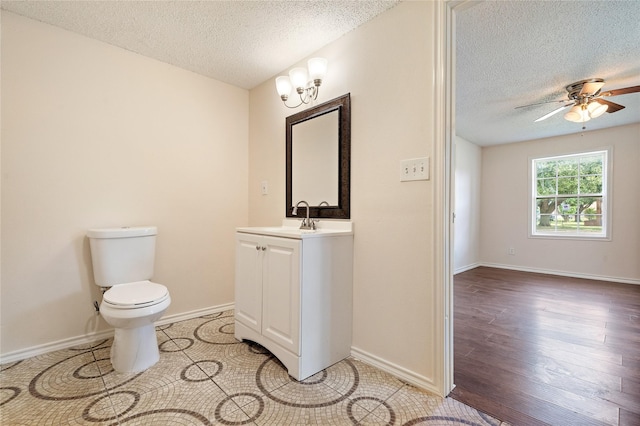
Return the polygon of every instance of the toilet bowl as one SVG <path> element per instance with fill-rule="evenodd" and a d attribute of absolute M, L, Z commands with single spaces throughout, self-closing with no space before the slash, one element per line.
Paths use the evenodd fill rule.
<path fill-rule="evenodd" d="M 111 362 L 115 371 L 128 373 L 144 371 L 159 361 L 159 353 L 154 323 L 162 316 L 172 301 L 166 286 L 149 281 L 153 274 L 156 235 L 158 230 L 154 227 L 120 228 L 93 229 L 88 231 L 95 283 L 105 289 L 99 309 L 101 315 L 108 324 L 114 327 L 114 339 L 111 349 Z"/>
<path fill-rule="evenodd" d="M 159 361 L 159 353 L 154 322 L 161 318 L 172 301 L 166 286 L 148 281 L 138 282 L 121 284 L 114 286 L 103 295 L 103 300 L 100 306 L 100 312 L 105 321 L 115 329 L 114 339 L 111 349 L 111 362 L 114 370 L 121 372 L 135 372 L 144 371 Z"/>

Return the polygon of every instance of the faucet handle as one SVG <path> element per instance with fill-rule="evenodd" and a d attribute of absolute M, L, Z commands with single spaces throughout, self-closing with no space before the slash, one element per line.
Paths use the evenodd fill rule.
<path fill-rule="evenodd" d="M 311 229 L 316 230 L 317 228 L 317 223 L 320 221 L 318 220 L 311 219 L 310 221 L 311 223 L 310 222 Z"/>

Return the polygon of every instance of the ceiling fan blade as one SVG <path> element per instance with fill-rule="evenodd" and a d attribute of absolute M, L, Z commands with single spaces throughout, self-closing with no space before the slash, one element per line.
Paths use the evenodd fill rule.
<path fill-rule="evenodd" d="M 625 108 L 625 106 L 615 103 L 606 100 L 601 98 L 597 98 L 596 102 L 607 105 L 608 107 L 607 111 L 605 112 L 612 113 L 618 111 Z"/>
<path fill-rule="evenodd" d="M 579 94 L 581 95 L 586 94 L 592 95 L 596 93 L 602 88 L 605 83 L 604 84 L 604 81 L 600 82 L 587 82 L 583 84 L 582 89 L 581 89 Z"/>
<path fill-rule="evenodd" d="M 564 99 L 562 100 L 556 100 L 543 102 L 525 105 L 515 107 L 514 109 L 524 108 L 534 106 L 542 105 L 552 103 L 565 103 L 569 102 L 572 104 L 575 102 L 572 100 Z"/>
<path fill-rule="evenodd" d="M 599 95 L 602 96 L 608 96 L 606 97 L 615 96 L 638 92 L 640 92 L 640 86 L 632 86 L 626 88 L 616 89 L 604 92 Z"/>
<path fill-rule="evenodd" d="M 535 120 L 534 122 L 539 122 L 544 120 L 550 117 L 567 108 L 573 106 L 573 103 L 570 103 L 572 104 L 562 106 L 551 112 Z"/>

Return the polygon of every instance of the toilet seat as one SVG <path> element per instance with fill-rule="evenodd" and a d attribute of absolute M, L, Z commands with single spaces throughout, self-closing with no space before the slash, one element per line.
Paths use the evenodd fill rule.
<path fill-rule="evenodd" d="M 134 309 L 148 307 L 162 302 L 169 298 L 169 293 L 167 288 L 163 285 L 146 281 L 139 281 L 130 283 L 114 285 L 107 291 L 103 294 L 103 302 L 115 309 Z"/>

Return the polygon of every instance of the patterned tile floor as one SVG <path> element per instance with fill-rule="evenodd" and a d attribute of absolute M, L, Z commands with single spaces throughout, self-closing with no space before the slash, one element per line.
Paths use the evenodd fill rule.
<path fill-rule="evenodd" d="M 110 340 L 59 351 L 0 366 L 0 425 L 167 425 L 244 425 L 501 425 L 501 422 L 449 398 L 443 399 L 406 384 L 390 375 L 353 358 L 346 359 L 301 382 L 291 379 L 276 358 L 259 345 L 237 342 L 233 335 L 233 310 L 156 328 L 161 357 L 158 363 L 142 373 L 126 374 L 113 372 L 109 359 Z"/>

